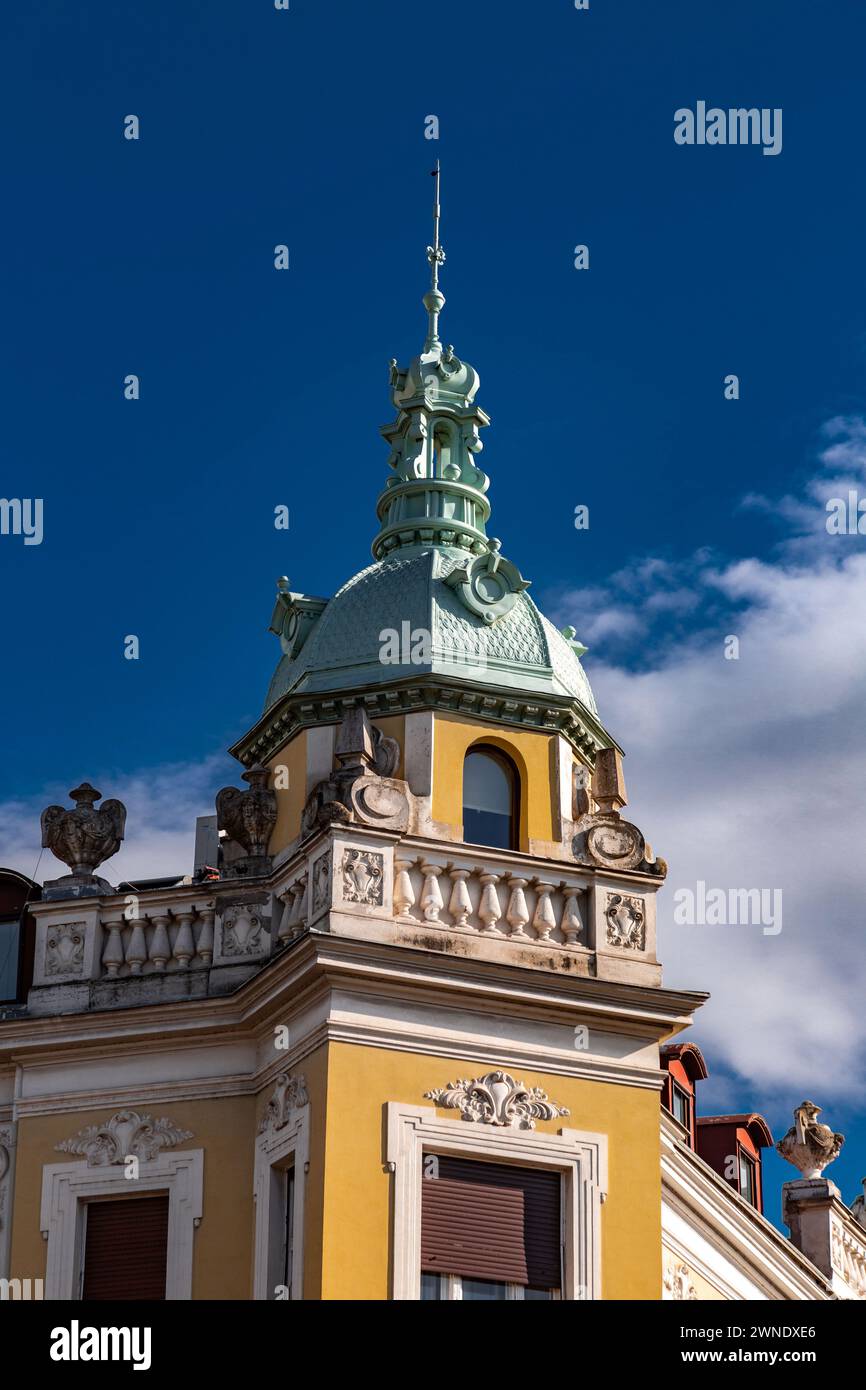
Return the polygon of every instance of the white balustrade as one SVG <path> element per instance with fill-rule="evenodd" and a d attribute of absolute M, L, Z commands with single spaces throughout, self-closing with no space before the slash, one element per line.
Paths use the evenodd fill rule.
<path fill-rule="evenodd" d="M 497 863 L 440 861 L 422 856 L 413 859 L 403 852 L 394 859 L 394 904 L 397 921 L 507 939 L 518 942 L 536 942 L 563 947 L 586 945 L 583 912 L 586 890 L 582 883 L 531 877 L 528 864 L 523 873 Z"/>
<path fill-rule="evenodd" d="M 210 966 L 213 958 L 215 909 L 212 905 L 202 906 L 188 901 L 171 908 L 162 908 L 148 915 L 139 903 L 139 916 L 128 917 L 124 914 L 106 916 L 102 921 L 103 941 L 101 959 L 103 978 L 115 979 L 133 975 L 161 974 L 190 969 L 194 966 Z"/>

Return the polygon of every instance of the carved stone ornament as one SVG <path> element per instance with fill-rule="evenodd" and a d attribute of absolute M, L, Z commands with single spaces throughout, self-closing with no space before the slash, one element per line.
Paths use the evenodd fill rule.
<path fill-rule="evenodd" d="M 292 1078 L 286 1073 L 282 1073 L 276 1079 L 274 1091 L 266 1106 L 258 1126 L 258 1133 L 264 1133 L 269 1130 L 279 1130 L 289 1123 L 293 1112 L 309 1103 L 305 1079 L 303 1075 Z"/>
<path fill-rule="evenodd" d="M 831 1260 L 833 1269 L 841 1276 L 859 1299 L 866 1299 L 866 1246 L 834 1219 L 831 1223 Z"/>
<path fill-rule="evenodd" d="M 348 824 L 355 821 L 388 829 L 407 830 L 409 821 L 409 802 L 406 783 L 391 776 L 399 763 L 400 749 L 396 740 L 384 735 L 370 721 L 365 709 L 358 707 L 347 711 L 336 737 L 335 754 L 339 767 L 331 776 L 316 784 L 306 802 L 302 818 L 302 833 L 336 824 Z"/>
<path fill-rule="evenodd" d="M 586 846 L 593 861 L 599 865 L 627 870 L 635 869 L 643 861 L 645 844 L 643 834 L 632 824 L 612 815 L 608 817 L 597 817 L 586 833 Z"/>
<path fill-rule="evenodd" d="M 45 948 L 44 973 L 47 977 L 62 975 L 80 975 L 83 969 L 86 925 L 83 921 L 52 925 L 47 932 Z"/>
<path fill-rule="evenodd" d="M 42 844 L 71 869 L 73 878 L 86 883 L 93 880 L 95 867 L 117 853 L 124 836 L 127 808 L 118 800 L 108 799 L 97 809 L 94 804 L 103 794 L 86 781 L 68 793 L 75 804 L 74 810 L 53 804 L 44 810 L 41 817 Z"/>
<path fill-rule="evenodd" d="M 126 1157 L 132 1155 L 143 1161 L 154 1159 L 163 1148 L 171 1148 L 193 1137 L 192 1132 L 181 1129 L 164 1117 L 154 1121 L 150 1116 L 131 1111 L 120 1111 L 103 1124 L 87 1126 L 76 1135 L 56 1145 L 57 1151 L 86 1156 L 88 1167 L 122 1165 Z"/>
<path fill-rule="evenodd" d="M 666 1299 L 692 1301 L 697 1299 L 696 1289 L 691 1279 L 691 1273 L 685 1264 L 667 1267 L 664 1275 L 663 1284 Z"/>
<path fill-rule="evenodd" d="M 342 876 L 342 892 L 344 901 L 370 906 L 382 906 L 384 899 L 384 856 L 378 853 L 356 849 L 346 849 L 343 853 L 341 868 Z"/>
<path fill-rule="evenodd" d="M 355 819 L 363 823 L 388 829 L 407 830 L 409 820 L 409 804 L 403 783 L 374 776 L 364 776 L 352 785 L 350 794 L 351 806 Z"/>
<path fill-rule="evenodd" d="M 575 860 L 583 864 L 626 871 L 636 870 L 664 877 L 668 871 L 664 860 L 656 859 L 638 827 L 622 818 L 620 810 L 626 803 L 626 792 L 619 750 L 612 748 L 598 750 L 591 795 L 586 771 L 576 768 L 574 776 L 573 805 L 576 823 L 572 849 Z M 591 810 L 593 799 L 596 810 Z"/>
<path fill-rule="evenodd" d="M 226 832 L 229 838 L 246 850 L 252 859 L 266 859 L 271 834 L 277 818 L 276 792 L 268 788 L 269 770 L 260 764 L 256 764 L 240 775 L 250 786 L 246 792 L 234 787 L 226 787 L 217 792 L 216 803 L 218 829 Z"/>
<path fill-rule="evenodd" d="M 504 1071 L 493 1071 L 479 1078 L 458 1080 L 441 1089 L 425 1092 L 425 1098 L 444 1108 L 461 1110 L 462 1120 L 524 1130 L 534 1130 L 536 1120 L 551 1120 L 559 1116 L 569 1116 L 569 1110 L 550 1101 L 546 1093 L 539 1087 L 528 1088 Z"/>
<path fill-rule="evenodd" d="M 222 930 L 222 945 L 221 952 L 223 957 L 257 956 L 261 953 L 263 946 L 262 935 L 266 925 L 256 906 L 235 905 L 224 909 L 221 914 Z"/>
<path fill-rule="evenodd" d="M 324 854 L 314 863 L 312 873 L 312 912 L 315 916 L 329 904 L 330 896 L 331 870 L 330 858 L 328 854 Z"/>
<path fill-rule="evenodd" d="M 807 1099 L 794 1110 L 794 1124 L 778 1142 L 776 1148 L 779 1154 L 799 1170 L 804 1179 L 820 1179 L 823 1169 L 838 1157 L 844 1143 L 844 1135 L 834 1132 L 826 1125 L 815 1122 L 822 1109 Z"/>
<path fill-rule="evenodd" d="M 8 1185 L 7 1180 L 10 1173 L 12 1156 L 11 1151 L 15 1145 L 15 1132 L 13 1126 L 0 1126 L 0 1231 L 4 1226 Z"/>
<path fill-rule="evenodd" d="M 664 877 L 667 871 L 665 860 L 655 859 L 640 830 L 633 824 L 621 818 L 617 811 L 584 815 L 572 843 L 572 851 L 576 862 L 607 869 L 636 870 Z"/>
<path fill-rule="evenodd" d="M 626 895 L 608 892 L 605 915 L 607 926 L 607 941 L 608 945 L 624 949 L 643 951 L 645 947 L 645 923 L 644 904 L 642 899 Z"/>

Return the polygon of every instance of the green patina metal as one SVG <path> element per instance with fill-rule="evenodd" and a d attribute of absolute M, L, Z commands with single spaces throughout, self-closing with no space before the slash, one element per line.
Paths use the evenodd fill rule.
<path fill-rule="evenodd" d="M 328 719 L 322 704 L 424 681 L 428 691 L 460 687 L 483 695 L 484 718 L 533 724 L 538 709 L 538 727 L 559 727 L 592 762 L 595 748 L 613 743 L 598 721 L 594 698 L 579 658 L 585 651 L 571 627 L 559 632 L 539 611 L 517 566 L 501 554 L 499 539 L 487 536 L 489 479 L 476 462 L 482 447 L 479 432 L 490 420 L 475 402 L 479 374 L 439 340 L 439 319 L 445 300 L 439 286 L 439 270 L 446 257 L 440 242 L 440 175 L 435 169 L 434 238 L 427 251 L 432 280 L 423 301 L 429 320 L 423 351 L 402 371 L 392 360 L 389 384 L 397 418 L 381 431 L 389 444 L 391 476 L 376 505 L 381 528 L 372 544 L 374 563 L 348 581 L 330 601 L 290 591 L 288 579 L 280 579 L 271 626 L 284 652 L 270 685 L 262 722 L 233 750 L 244 760 L 261 757 L 300 723 Z M 432 707 L 454 708 L 449 696 L 429 695 Z"/>

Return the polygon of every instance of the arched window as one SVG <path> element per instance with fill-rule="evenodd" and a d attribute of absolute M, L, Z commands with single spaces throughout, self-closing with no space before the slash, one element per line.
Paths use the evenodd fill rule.
<path fill-rule="evenodd" d="M 463 772 L 463 831 L 466 842 L 508 849 L 517 848 L 517 799 L 518 781 L 516 771 L 509 759 L 495 749 L 475 746 L 466 754 Z"/>

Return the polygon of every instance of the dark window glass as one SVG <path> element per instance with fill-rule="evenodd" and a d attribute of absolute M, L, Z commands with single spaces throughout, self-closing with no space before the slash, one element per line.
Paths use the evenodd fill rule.
<path fill-rule="evenodd" d="M 506 759 L 486 749 L 472 749 L 465 757 L 463 775 L 463 804 L 464 838 L 467 842 L 508 849 L 516 847 L 515 805 L 516 797 L 516 775 Z"/>
<path fill-rule="evenodd" d="M 755 1162 L 740 1149 L 739 1154 L 739 1187 L 740 1195 L 747 1200 L 750 1204 L 755 1205 L 756 1197 L 756 1185 Z"/>
<path fill-rule="evenodd" d="M 422 1272 L 421 1279 L 421 1301 L 441 1301 L 442 1296 L 441 1291 L 441 1275 L 433 1273 Z"/>
<path fill-rule="evenodd" d="M 691 1129 L 691 1102 L 688 1094 L 675 1084 L 672 1085 L 672 1112 L 675 1118 L 687 1129 Z"/>
<path fill-rule="evenodd" d="M 504 1283 L 463 1277 L 462 1282 L 462 1296 L 464 1301 L 501 1300 L 506 1300 L 508 1296 L 508 1286 Z"/>
<path fill-rule="evenodd" d="M 293 1167 L 286 1170 L 285 1177 L 284 1200 L 284 1240 L 282 1282 L 288 1290 L 289 1298 L 293 1298 L 292 1283 L 293 1236 L 294 1186 L 294 1171 Z"/>
<path fill-rule="evenodd" d="M 16 999 L 17 989 L 20 925 L 18 918 L 0 920 L 0 1001 L 9 1001 Z"/>

